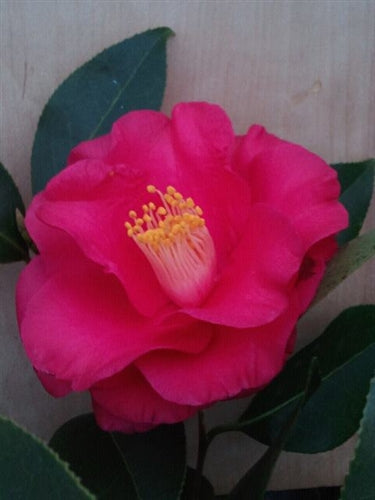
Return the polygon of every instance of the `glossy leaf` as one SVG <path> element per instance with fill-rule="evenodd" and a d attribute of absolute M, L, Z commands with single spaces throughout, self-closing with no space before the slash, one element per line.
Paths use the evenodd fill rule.
<path fill-rule="evenodd" d="M 295 407 L 288 417 L 279 431 L 276 439 L 264 454 L 237 484 L 229 496 L 229 500 L 246 500 L 250 498 L 253 500 L 263 500 L 266 490 L 267 485 L 271 476 L 273 469 L 291 430 L 293 427 L 302 409 L 306 403 L 319 386 L 321 382 L 317 358 L 312 358 L 309 365 L 308 373 L 303 394 Z"/>
<path fill-rule="evenodd" d="M 341 184 L 341 193 L 340 200 L 349 212 L 349 227 L 339 234 L 337 240 L 340 246 L 355 238 L 359 233 L 369 207 L 373 191 L 375 164 L 375 159 L 369 159 L 365 161 L 353 163 L 342 163 L 331 166 L 337 171 L 340 184 Z"/>
<path fill-rule="evenodd" d="M 272 444 L 277 438 L 280 429 L 286 422 L 302 394 L 303 388 L 302 382 L 305 376 L 309 360 L 314 356 L 318 358 L 322 376 L 322 384 L 301 412 L 293 429 L 284 447 L 285 450 L 306 453 L 313 453 L 329 450 L 339 445 L 349 438 L 358 428 L 369 384 L 375 365 L 375 305 L 364 305 L 347 309 L 330 324 L 323 334 L 289 360 L 281 374 L 268 386 L 254 398 L 249 407 L 242 416 L 240 424 L 242 430 L 252 437 L 266 444 Z"/>
<path fill-rule="evenodd" d="M 16 214 L 17 209 L 24 214 L 25 210 L 24 205 L 18 190 L 13 180 L 10 175 L 0 162 L 0 262 L 3 263 L 22 260 L 28 260 L 28 253 L 27 246 L 20 234 L 17 227 Z"/>
<path fill-rule="evenodd" d="M 56 454 L 41 441 L 7 419 L 0 417 L 0 497 L 6 499 L 23 500 L 27 499 L 50 500 L 86 500 L 95 498 L 80 483 L 78 478 L 70 471 L 67 464 L 60 460 Z"/>
<path fill-rule="evenodd" d="M 345 481 L 341 496 L 342 500 L 367 500 L 375 498 L 375 404 L 375 376 L 371 383 L 360 426 L 359 435 L 359 439 L 356 447 L 355 456 L 350 465 L 349 473 Z"/>
<path fill-rule="evenodd" d="M 133 434 L 112 433 L 113 438 L 132 477 L 139 498 L 143 500 L 176 500 L 180 498 L 185 480 L 186 470 L 186 452 L 184 426 L 180 423 L 172 425 L 162 425 L 148 432 Z"/>
<path fill-rule="evenodd" d="M 70 468 L 81 478 L 83 484 L 95 494 L 98 500 L 121 500 L 127 498 L 134 500 L 138 498 L 130 475 L 114 442 L 110 433 L 105 432 L 98 427 L 92 414 L 87 414 L 72 419 L 59 428 L 50 441 L 50 446 L 58 453 L 61 458 L 70 464 Z"/>
<path fill-rule="evenodd" d="M 32 152 L 32 185 L 34 194 L 44 188 L 48 180 L 64 168 L 70 150 L 81 141 L 91 139 L 108 132 L 116 119 L 130 110 L 143 109 L 160 109 L 166 81 L 166 41 L 174 33 L 168 28 L 157 28 L 134 36 L 108 48 L 79 68 L 66 79 L 58 88 L 45 106 L 39 121 Z"/>
<path fill-rule="evenodd" d="M 343 246 L 329 263 L 324 276 L 314 300 L 313 304 L 317 303 L 327 295 L 353 272 L 375 255 L 375 229 L 360 236 Z"/>

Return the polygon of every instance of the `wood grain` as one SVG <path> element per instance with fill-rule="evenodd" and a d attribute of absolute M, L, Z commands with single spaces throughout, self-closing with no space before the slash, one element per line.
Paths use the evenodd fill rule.
<path fill-rule="evenodd" d="M 1 160 L 13 175 L 27 204 L 31 200 L 29 166 L 33 137 L 42 108 L 52 92 L 72 70 L 104 48 L 128 36 L 152 27 L 168 25 L 177 33 L 168 44 L 168 82 L 163 109 L 168 113 L 176 102 L 187 100 L 206 100 L 221 104 L 231 117 L 237 133 L 244 133 L 251 123 L 261 123 L 277 135 L 302 144 L 331 162 L 360 160 L 375 155 L 375 1 L 156 1 L 115 1 L 81 0 L 39 1 L 1 0 Z M 14 294 L 16 279 L 23 265 L 16 264 L 0 267 L 1 322 L 0 412 L 11 416 L 42 437 L 48 437 L 59 424 L 89 407 L 87 395 L 77 394 L 61 400 L 50 398 L 41 388 L 22 350 L 15 321 Z M 342 483 L 354 442 L 352 440 L 330 453 L 307 456 L 284 452 L 273 475 L 271 488 L 304 487 Z M 374 264 L 370 262 L 350 278 L 324 301 L 308 313 L 301 323 L 299 346 L 316 336 L 337 313 L 349 305 L 375 301 Z M 264 447 L 240 435 L 232 434 L 218 439 L 210 450 L 206 473 L 221 492 L 225 492 L 262 452 Z M 237 416 L 247 402 L 235 401 L 217 405 L 206 413 L 210 424 Z M 367 228 L 374 225 L 375 213 L 374 204 L 365 223 Z M 194 436 L 195 424 L 192 420 L 188 425 L 190 434 Z M 189 454 L 191 460 L 195 450 L 191 447 Z"/>

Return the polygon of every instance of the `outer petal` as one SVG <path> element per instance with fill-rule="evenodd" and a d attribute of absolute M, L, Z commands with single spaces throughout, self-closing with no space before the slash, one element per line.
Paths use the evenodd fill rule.
<path fill-rule="evenodd" d="M 96 408 L 100 408 L 97 414 L 99 425 L 106 430 L 123 430 L 130 432 L 147 429 L 162 423 L 172 423 L 184 420 L 196 412 L 199 408 L 168 402 L 156 393 L 143 376 L 135 367 L 129 367 L 118 375 L 102 381 L 95 385 L 90 391 Z"/>
<path fill-rule="evenodd" d="M 185 311 L 195 317 L 210 322 L 240 328 L 245 328 L 263 325 L 272 321 L 276 318 L 288 307 L 291 288 L 299 270 L 303 257 L 303 251 L 300 238 L 286 218 L 273 210 L 269 206 L 259 204 L 254 206 L 247 221 L 243 237 L 233 252 L 218 283 L 203 305 L 199 308 L 189 309 Z"/>
<path fill-rule="evenodd" d="M 41 221 L 37 214 L 45 202 L 45 196 L 43 191 L 34 197 L 30 206 L 27 212 L 25 221 L 29 232 L 37 246 L 40 254 L 44 254 L 49 256 L 47 262 L 49 266 L 55 264 L 59 267 L 65 265 L 66 260 L 70 261 L 74 255 L 82 256 L 82 253 L 76 243 L 71 236 L 62 230 L 48 225 Z"/>
<path fill-rule="evenodd" d="M 112 147 L 108 157 L 108 161 L 113 164 L 122 163 L 144 170 L 148 173 L 150 180 L 149 182 L 155 184 L 161 179 L 168 178 L 173 182 L 175 171 L 175 162 L 174 153 L 171 141 L 171 134 L 170 119 L 161 113 L 154 111 L 143 110 L 130 112 L 115 122 L 111 132 Z"/>
<path fill-rule="evenodd" d="M 306 255 L 302 264 L 299 275 L 298 281 L 293 292 L 300 305 L 300 315 L 307 309 L 315 295 L 320 282 L 325 272 L 327 261 L 333 256 L 337 249 L 337 244 L 334 237 L 328 237 L 312 246 Z"/>
<path fill-rule="evenodd" d="M 236 137 L 236 150 L 233 157 L 233 169 L 238 172 L 244 177 L 247 178 L 249 169 L 250 162 L 260 153 L 274 149 L 282 144 L 286 144 L 287 142 L 267 132 L 263 126 L 257 125 L 252 125 L 249 129 L 246 135 Z"/>
<path fill-rule="evenodd" d="M 243 232 L 244 222 L 242 214 L 247 214 L 250 206 L 250 190 L 248 184 L 236 173 L 231 170 L 231 156 L 234 149 L 235 141 L 234 135 L 230 121 L 222 109 L 217 106 L 206 103 L 188 103 L 176 105 L 172 114 L 172 136 L 176 159 L 178 185 L 185 196 L 192 196 L 196 202 L 203 210 L 207 226 L 215 243 L 220 268 Z"/>
<path fill-rule="evenodd" d="M 84 160 L 67 168 L 51 181 L 42 195 L 36 198 L 29 210 L 26 219 L 26 224 L 31 235 L 42 253 L 46 251 L 56 253 L 67 251 L 68 243 L 73 241 L 89 259 L 94 261 L 119 278 L 127 292 L 130 299 L 141 313 L 151 316 L 169 302 L 158 282 L 147 260 L 126 233 L 124 225 L 129 210 L 144 202 L 145 187 L 149 182 L 144 172 L 135 172 L 123 165 L 119 165 L 113 168 L 102 162 Z M 140 280 L 138 276 L 148 276 L 146 280 Z"/>
<path fill-rule="evenodd" d="M 236 153 L 236 167 L 247 179 L 251 187 L 253 201 L 266 203 L 271 205 L 284 214 L 290 219 L 302 236 L 306 250 L 316 242 L 339 231 L 347 226 L 347 213 L 338 200 L 340 188 L 336 172 L 317 156 L 301 147 L 278 139 L 258 127 L 251 127 Z"/>
<path fill-rule="evenodd" d="M 104 160 L 107 156 L 110 150 L 112 141 L 109 133 L 105 135 L 97 138 L 82 142 L 74 148 L 70 153 L 68 159 L 67 164 L 70 165 L 78 161 L 85 159 L 89 159 Z"/>
<path fill-rule="evenodd" d="M 107 432 L 115 431 L 127 433 L 144 432 L 149 430 L 154 427 L 153 424 L 146 424 L 142 422 L 134 422 L 128 421 L 120 417 L 116 417 L 108 411 L 104 409 L 93 400 L 92 399 L 92 404 L 95 415 L 96 420 L 98 425 L 104 430 L 109 431 Z"/>
<path fill-rule="evenodd" d="M 136 364 L 154 389 L 165 399 L 182 404 L 199 406 L 234 397 L 242 393 L 258 389 L 268 383 L 280 370 L 284 363 L 287 352 L 290 347 L 290 338 L 293 334 L 298 312 L 293 303 L 291 308 L 273 323 L 257 328 L 252 328 L 240 330 L 235 328 L 217 327 L 217 331 L 212 341 L 205 351 L 196 356 L 163 351 L 151 353 L 137 360 Z"/>
<path fill-rule="evenodd" d="M 36 370 L 35 370 L 37 375 L 45 390 L 55 397 L 62 397 L 66 395 L 72 391 L 72 388 L 70 383 L 66 381 L 60 380 L 56 378 L 52 375 Z"/>
<path fill-rule="evenodd" d="M 153 349 L 163 348 L 194 352 L 198 352 L 204 348 L 210 340 L 211 332 L 202 329 L 199 324 L 191 324 L 191 320 L 181 315 L 170 318 L 163 323 L 151 322 L 138 315 L 129 304 L 123 289 L 114 276 L 104 273 L 95 265 L 83 260 L 70 262 L 70 269 L 63 268 L 58 272 L 44 273 L 43 259 L 39 257 L 32 261 L 22 273 L 17 288 L 17 306 L 21 335 L 26 351 L 34 366 L 39 371 L 52 375 L 58 380 L 71 382 L 73 390 L 83 390 L 89 388 L 92 384 L 121 370 L 139 356 Z M 39 281 L 34 282 L 34 292 L 29 289 L 33 282 L 28 273 Z"/>
<path fill-rule="evenodd" d="M 115 123 L 110 134 L 94 140 L 83 143 L 74 149 L 69 159 L 74 165 L 64 170 L 51 181 L 36 203 L 32 205 L 31 212 L 26 221 L 27 226 L 37 244 L 43 239 L 44 229 L 39 227 L 36 218 L 56 229 L 52 238 L 55 242 L 63 238 L 63 232 L 69 234 L 88 257 L 103 266 L 118 277 L 126 289 L 130 299 L 140 312 L 148 316 L 152 316 L 169 301 L 161 289 L 147 260 L 126 234 L 123 225 L 131 209 L 138 209 L 147 201 L 146 185 L 159 183 L 161 178 L 166 184 L 175 184 L 175 166 L 170 134 L 170 120 L 161 113 L 143 110 L 129 113 Z M 147 280 L 139 280 L 139 276 L 149 275 Z"/>

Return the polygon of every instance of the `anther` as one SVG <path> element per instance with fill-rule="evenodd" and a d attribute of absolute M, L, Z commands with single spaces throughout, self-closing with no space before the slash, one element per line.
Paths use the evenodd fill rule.
<path fill-rule="evenodd" d="M 152 201 L 142 205 L 143 218 L 139 218 L 134 210 L 129 211 L 129 216 L 134 222 L 134 226 L 129 222 L 125 222 L 128 236 L 132 238 L 146 257 L 153 269 L 160 284 L 171 299 L 181 306 L 193 306 L 199 304 L 206 296 L 212 284 L 216 266 L 216 259 L 213 241 L 202 217 L 203 211 L 194 201 L 191 197 L 184 199 L 183 195 L 172 186 L 167 186 L 165 194 L 152 185 L 147 185 L 147 192 L 159 196 L 161 203 L 158 207 Z"/>

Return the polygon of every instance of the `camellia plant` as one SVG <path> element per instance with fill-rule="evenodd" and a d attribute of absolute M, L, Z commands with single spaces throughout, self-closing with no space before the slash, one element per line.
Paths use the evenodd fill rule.
<path fill-rule="evenodd" d="M 172 31 L 159 27 L 110 47 L 74 72 L 55 92 L 42 112 L 35 138 L 31 162 L 34 198 L 26 213 L 17 188 L 3 166 L 0 172 L 0 253 L 2 262 L 24 260 L 28 263 L 18 280 L 16 303 L 21 341 L 41 383 L 50 394 L 59 398 L 72 391 L 90 391 L 94 413 L 77 417 L 58 429 L 47 446 L 6 419 L 0 420 L 0 485 L 7 498 L 69 498 L 190 500 L 215 498 L 213 487 L 203 475 L 206 452 L 217 434 L 237 430 L 269 446 L 267 451 L 224 498 L 233 499 L 263 499 L 275 461 L 282 450 L 313 454 L 335 448 L 359 430 L 357 451 L 341 494 L 342 499 L 374 498 L 375 408 L 375 305 L 361 305 L 344 310 L 314 342 L 292 356 L 298 320 L 312 303 L 318 301 L 375 253 L 375 231 L 358 236 L 371 199 L 375 161 L 371 159 L 351 164 L 330 165 L 302 147 L 276 137 L 258 125 L 252 125 L 244 136 L 235 136 L 228 116 L 219 106 L 200 101 L 175 105 L 170 118 L 159 112 L 166 80 L 166 43 Z M 256 394 L 238 421 L 206 430 L 203 410 L 216 402 Z M 196 468 L 187 468 L 184 420 L 197 414 L 199 434 Z M 13 481 L 22 456 L 24 478 Z"/>

